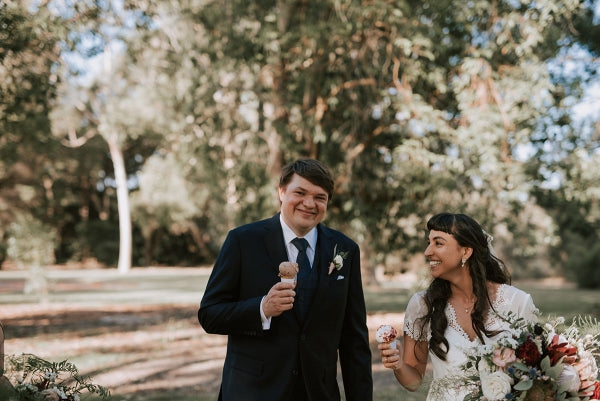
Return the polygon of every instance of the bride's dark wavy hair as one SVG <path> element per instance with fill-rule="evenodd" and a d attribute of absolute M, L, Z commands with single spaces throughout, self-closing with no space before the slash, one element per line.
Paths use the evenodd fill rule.
<path fill-rule="evenodd" d="M 487 235 L 479 224 L 469 216 L 462 214 L 441 213 L 430 218 L 427 224 L 427 229 L 444 232 L 452 235 L 457 241 L 460 246 L 474 249 L 468 261 L 468 267 L 472 280 L 474 293 L 476 300 L 472 314 L 472 326 L 479 339 L 483 342 L 483 335 L 489 337 L 498 333 L 487 330 L 484 323 L 484 317 L 487 313 L 489 308 L 493 308 L 487 284 L 488 281 L 501 284 L 510 283 L 510 276 L 506 270 L 503 261 L 492 254 L 488 245 Z M 429 349 L 442 360 L 446 360 L 449 344 L 444 334 L 449 323 L 444 312 L 451 294 L 450 283 L 442 278 L 435 278 L 426 291 L 425 300 L 428 311 L 424 323 L 430 323 L 431 335 L 429 342 Z"/>

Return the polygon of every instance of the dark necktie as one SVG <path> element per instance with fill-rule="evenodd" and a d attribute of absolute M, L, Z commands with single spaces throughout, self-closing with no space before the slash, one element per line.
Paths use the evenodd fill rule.
<path fill-rule="evenodd" d="M 296 299 L 294 308 L 296 309 L 301 321 L 304 321 L 307 314 L 311 299 L 314 292 L 314 283 L 311 283 L 311 267 L 306 252 L 308 245 L 308 241 L 303 238 L 296 238 L 292 240 L 293 245 L 298 249 L 298 253 L 296 261 L 299 267 L 299 271 L 297 276 Z"/>
<path fill-rule="evenodd" d="M 300 283 L 303 278 L 305 278 L 309 275 L 311 268 L 309 260 L 307 255 L 306 250 L 308 246 L 308 241 L 303 238 L 295 238 L 290 242 L 298 249 L 298 253 L 296 261 L 299 267 L 298 280 Z"/>

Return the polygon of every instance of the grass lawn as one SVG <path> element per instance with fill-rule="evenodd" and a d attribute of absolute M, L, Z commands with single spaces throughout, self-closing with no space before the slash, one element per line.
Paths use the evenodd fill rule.
<path fill-rule="evenodd" d="M 32 353 L 49 360 L 68 360 L 76 364 L 82 373 L 92 375 L 94 382 L 110 388 L 114 401 L 216 401 L 226 344 L 225 336 L 207 335 L 197 323 L 196 312 L 209 273 L 209 269 L 134 269 L 129 275 L 120 275 L 114 270 L 52 270 L 48 272 L 50 290 L 44 302 L 39 302 L 34 296 L 23 295 L 24 272 L 0 271 L 0 317 L 6 328 L 5 353 L 10 354 Z M 578 314 L 600 316 L 600 291 L 578 290 L 568 286 L 554 286 L 529 282 L 515 285 L 531 293 L 537 305 L 545 315 L 560 315 L 569 320 Z M 371 338 L 379 324 L 385 322 L 401 328 L 403 313 L 412 290 L 388 289 L 365 289 Z M 426 386 L 419 392 L 409 393 L 396 383 L 392 373 L 381 366 L 376 345 L 373 339 L 373 374 L 375 386 L 375 401 L 407 400 L 418 401 L 425 399 Z"/>

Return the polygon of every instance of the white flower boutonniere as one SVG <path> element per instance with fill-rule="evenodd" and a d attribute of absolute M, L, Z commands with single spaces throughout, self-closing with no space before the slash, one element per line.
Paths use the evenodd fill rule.
<path fill-rule="evenodd" d="M 330 262 L 329 267 L 328 276 L 329 274 L 330 276 L 334 269 L 339 271 L 342 267 L 343 266 L 344 260 L 347 256 L 348 252 L 337 252 L 337 243 L 334 248 L 334 253 L 333 251 L 334 256 L 332 261 Z"/>

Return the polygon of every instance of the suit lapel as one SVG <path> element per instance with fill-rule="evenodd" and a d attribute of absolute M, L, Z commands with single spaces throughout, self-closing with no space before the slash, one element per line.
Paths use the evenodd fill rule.
<path fill-rule="evenodd" d="M 279 273 L 278 267 L 280 262 L 288 260 L 288 257 L 283 237 L 283 233 L 279 218 L 279 214 L 276 214 L 273 218 L 268 221 L 265 227 L 266 233 L 264 239 L 267 253 L 272 262 L 272 266 L 276 273 Z"/>
<path fill-rule="evenodd" d="M 329 290 L 328 285 L 328 267 L 331 260 L 334 246 L 335 245 L 333 236 L 329 232 L 323 225 L 319 224 L 318 227 L 318 233 L 317 246 L 315 258 L 318 258 L 318 264 L 316 259 L 315 262 L 316 267 L 320 270 L 318 272 L 319 276 L 317 286 L 312 303 L 307 314 L 306 321 L 310 321 L 315 305 L 320 305 L 323 299 L 327 299 Z"/>
<path fill-rule="evenodd" d="M 319 224 L 319 238 L 318 242 L 320 263 L 321 272 L 320 270 L 320 278 L 321 278 L 319 287 L 327 285 L 325 280 L 328 276 L 329 265 L 333 258 L 333 252 L 335 245 L 335 238 L 331 235 L 330 231 L 323 226 Z"/>

